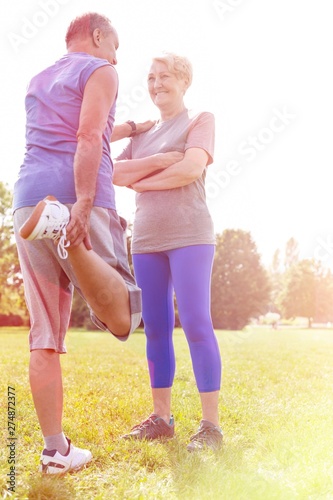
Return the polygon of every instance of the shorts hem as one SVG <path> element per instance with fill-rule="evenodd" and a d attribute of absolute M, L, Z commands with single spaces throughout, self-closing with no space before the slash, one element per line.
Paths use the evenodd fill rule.
<path fill-rule="evenodd" d="M 66 354 L 67 352 L 65 346 L 58 348 L 54 346 L 50 346 L 30 345 L 30 352 L 34 351 L 35 350 L 52 350 L 59 354 Z"/>
<path fill-rule="evenodd" d="M 141 313 L 135 313 L 131 314 L 131 323 L 130 330 L 128 334 L 124 336 L 118 336 L 112 332 L 109 328 L 94 315 L 92 313 L 91 318 L 92 322 L 101 330 L 107 332 L 111 334 L 118 340 L 123 342 L 127 341 L 129 337 L 136 329 L 140 324 L 141 320 Z"/>

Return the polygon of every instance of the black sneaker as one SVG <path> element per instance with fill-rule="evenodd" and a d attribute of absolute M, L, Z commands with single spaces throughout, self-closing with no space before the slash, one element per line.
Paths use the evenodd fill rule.
<path fill-rule="evenodd" d="M 174 436 L 175 429 L 173 416 L 171 416 L 169 424 L 166 423 L 164 419 L 155 414 L 151 414 L 146 420 L 139 424 L 133 427 L 130 433 L 121 437 L 124 439 L 140 439 L 153 440 L 161 437 L 170 438 Z"/>
<path fill-rule="evenodd" d="M 204 450 L 202 449 L 209 448 L 217 452 L 221 448 L 223 439 L 223 435 L 221 429 L 210 422 L 206 420 L 202 420 L 199 427 L 198 432 L 191 437 L 189 445 L 186 447 L 189 452 Z"/>

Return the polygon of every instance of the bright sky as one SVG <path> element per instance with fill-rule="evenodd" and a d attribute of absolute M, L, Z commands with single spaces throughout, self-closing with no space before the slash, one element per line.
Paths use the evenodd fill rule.
<path fill-rule="evenodd" d="M 120 81 L 117 121 L 131 120 L 138 121 L 158 117 L 157 111 L 150 102 L 145 81 L 151 57 L 163 50 L 172 51 L 188 57 L 194 66 L 194 81 L 186 96 L 186 107 L 212 111 L 216 118 L 216 145 L 214 165 L 210 167 L 207 182 L 207 197 L 217 233 L 231 227 L 250 231 L 265 264 L 269 264 L 276 248 L 283 250 L 288 239 L 293 236 L 299 243 L 302 258 L 316 258 L 333 266 L 332 152 L 333 80 L 331 68 L 333 34 L 331 24 L 332 5 L 330 0 L 315 2 L 307 0 L 12 0 L 6 3 L 5 13 L 0 20 L 2 36 L 1 120 L 0 179 L 13 187 L 24 153 L 25 116 L 24 101 L 26 86 L 33 75 L 51 64 L 66 52 L 64 38 L 67 27 L 74 17 L 88 11 L 102 12 L 111 19 L 119 34 L 118 69 Z M 118 212 L 128 219 L 132 219 L 135 208 L 133 194 L 124 187 L 117 190 Z M 114 155 L 125 146 L 123 142 L 113 147 Z"/>

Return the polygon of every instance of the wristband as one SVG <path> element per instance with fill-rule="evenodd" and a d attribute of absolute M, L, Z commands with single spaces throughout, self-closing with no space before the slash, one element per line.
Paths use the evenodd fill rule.
<path fill-rule="evenodd" d="M 130 137 L 134 136 L 136 134 L 137 128 L 135 122 L 134 122 L 130 120 L 126 121 L 127 124 L 129 124 L 132 130 L 131 129 Z"/>

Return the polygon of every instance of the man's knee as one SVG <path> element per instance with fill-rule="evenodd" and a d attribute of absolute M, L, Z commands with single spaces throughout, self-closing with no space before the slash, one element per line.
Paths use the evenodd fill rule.
<path fill-rule="evenodd" d="M 125 337 L 129 335 L 131 328 L 131 317 L 130 313 L 125 315 L 124 315 L 120 318 L 118 317 L 116 321 L 112 320 L 111 321 L 107 323 L 107 328 L 111 331 L 114 336 L 119 337 Z"/>
<path fill-rule="evenodd" d="M 50 362 L 59 361 L 59 353 L 57 353 L 51 349 L 39 349 L 31 351 L 30 356 L 30 374 L 35 376 L 39 374 L 49 367 Z"/>

